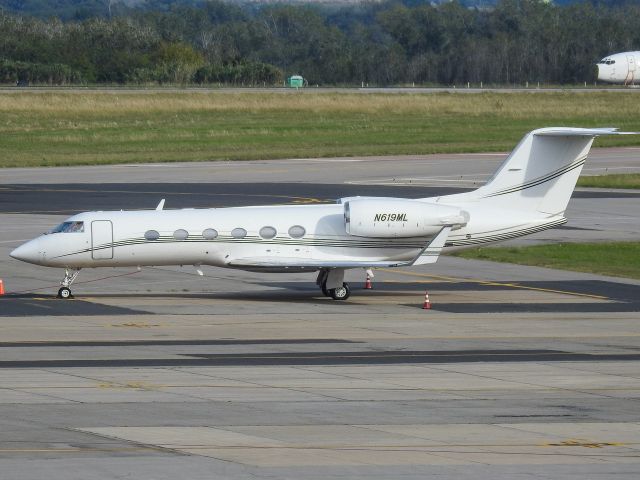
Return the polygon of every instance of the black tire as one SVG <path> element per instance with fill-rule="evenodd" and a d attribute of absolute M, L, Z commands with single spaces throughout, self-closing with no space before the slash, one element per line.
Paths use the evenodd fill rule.
<path fill-rule="evenodd" d="M 321 289 L 324 296 L 330 296 L 329 290 L 326 287 L 326 282 L 323 282 L 321 286 Z"/>
<path fill-rule="evenodd" d="M 72 296 L 71 291 L 68 287 L 61 287 L 58 292 L 58 293 L 57 297 L 63 299 L 73 298 L 73 294 Z"/>
<path fill-rule="evenodd" d="M 334 300 L 346 300 L 349 298 L 350 294 L 350 288 L 348 284 L 343 282 L 343 286 L 334 289 L 330 289 L 329 292 L 331 296 Z"/>

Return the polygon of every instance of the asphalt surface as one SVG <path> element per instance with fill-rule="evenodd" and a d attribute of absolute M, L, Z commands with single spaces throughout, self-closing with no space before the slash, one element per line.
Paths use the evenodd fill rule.
<path fill-rule="evenodd" d="M 640 312 L 640 284 L 624 284 L 613 281 L 593 280 L 575 280 L 569 286 L 574 301 L 558 303 L 533 301 L 529 302 L 462 302 L 458 300 L 447 302 L 438 302 L 432 310 L 453 313 L 516 313 L 599 312 L 603 313 L 624 312 Z M 134 299 L 135 295 L 92 295 L 90 301 L 84 301 L 80 297 L 71 301 L 58 299 L 52 294 L 8 294 L 1 299 L 0 317 L 39 316 L 55 316 L 138 315 L 155 313 L 155 309 L 142 307 L 128 308 L 113 305 L 119 301 L 124 304 Z M 566 292 L 567 286 L 565 281 L 506 281 L 499 283 L 483 283 L 459 281 L 454 283 L 429 281 L 429 290 L 433 296 L 438 296 L 440 292 L 485 292 L 491 295 L 514 289 L 523 289 L 533 291 Z M 178 302 L 193 300 L 240 300 L 244 298 L 257 302 L 272 302 L 278 300 L 278 295 L 271 293 L 267 296 L 246 291 L 241 293 L 212 292 L 198 295 L 173 293 L 156 297 L 165 300 L 173 298 Z M 326 303 L 323 298 L 317 298 L 318 291 L 311 282 L 302 285 L 288 282 L 270 282 L 263 285 L 284 291 L 285 298 L 318 306 Z M 419 285 L 409 286 L 405 283 L 383 283 L 373 292 L 357 292 L 361 294 L 388 296 L 404 292 L 409 288 L 414 288 L 417 299 L 421 292 Z M 600 303 L 582 302 L 583 298 L 602 298 L 608 301 Z M 297 291 L 295 298 L 291 298 L 291 291 Z M 147 294 L 147 299 L 155 298 Z M 113 304 L 100 303 L 106 301 Z"/>
<path fill-rule="evenodd" d="M 166 199 L 165 208 L 205 208 L 298 203 L 329 203 L 346 196 L 410 196 L 414 198 L 465 191 L 465 189 L 446 187 L 416 187 L 409 190 L 400 186 L 327 184 L 237 183 L 220 183 L 184 184 L 178 183 L 144 184 L 89 184 L 80 186 L 72 184 L 0 185 L 0 213 L 73 214 L 79 211 L 125 209 L 154 209 L 162 197 Z"/>
<path fill-rule="evenodd" d="M 421 186 L 366 185 L 275 183 L 206 183 L 185 185 L 181 183 L 141 184 L 103 183 L 78 186 L 74 184 L 10 184 L 0 186 L 0 213 L 57 214 L 71 215 L 80 211 L 132 209 L 153 209 L 162 198 L 166 199 L 166 208 L 206 208 L 293 203 L 329 203 L 346 196 L 376 196 L 414 198 L 421 198 L 465 192 L 468 188 Z M 640 199 L 640 191 L 581 191 L 574 192 L 573 198 L 584 199 Z"/>
<path fill-rule="evenodd" d="M 40 369 L 61 368 L 111 368 L 126 367 L 130 368 L 151 367 L 199 367 L 259 366 L 326 365 L 368 365 L 445 364 L 489 362 L 498 364 L 508 362 L 598 362 L 609 361 L 613 362 L 640 361 L 640 353 L 600 354 L 587 354 L 549 350 L 533 350 L 520 349 L 516 350 L 403 351 L 351 352 L 347 351 L 339 352 L 286 353 L 238 354 L 221 354 L 193 353 L 188 355 L 189 358 L 167 359 L 44 360 L 0 361 L 0 368 Z"/>

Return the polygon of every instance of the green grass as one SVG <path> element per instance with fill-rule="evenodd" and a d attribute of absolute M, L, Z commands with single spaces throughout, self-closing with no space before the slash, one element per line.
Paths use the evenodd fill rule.
<path fill-rule="evenodd" d="M 545 126 L 614 126 L 630 130 L 640 130 L 640 102 L 629 101 L 630 92 L 566 92 L 451 94 L 380 94 L 292 92 L 285 93 L 168 92 L 20 92 L 0 92 L 0 167 L 41 166 L 177 161 L 227 160 L 464 152 L 509 151 L 528 130 Z M 640 145 L 640 137 L 626 136 L 597 139 L 598 146 Z"/>
<path fill-rule="evenodd" d="M 609 243 L 569 243 L 523 247 L 493 247 L 472 249 L 459 252 L 454 255 L 466 258 L 529 265 L 631 278 L 640 279 L 640 242 L 613 242 Z"/>
<path fill-rule="evenodd" d="M 631 189 L 640 189 L 640 174 L 610 174 L 612 175 L 586 176 L 580 177 L 577 185 L 581 187 L 606 188 Z"/>

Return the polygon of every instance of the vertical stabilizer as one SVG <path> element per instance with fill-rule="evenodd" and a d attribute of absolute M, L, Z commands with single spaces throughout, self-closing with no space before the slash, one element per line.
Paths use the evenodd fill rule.
<path fill-rule="evenodd" d="M 595 137 L 602 135 L 636 134 L 636 132 L 620 132 L 612 128 L 596 128 L 592 129 L 558 127 L 535 130 L 527 134 L 485 185 L 473 191 L 421 200 L 457 207 L 469 213 L 469 221 L 461 228 L 451 232 L 444 247 L 465 247 L 507 240 L 541 231 L 561 225 L 567 221 L 564 214 L 592 144 Z"/>
<path fill-rule="evenodd" d="M 600 135 L 621 134 L 628 133 L 609 128 L 601 128 L 591 129 L 558 127 L 535 130 L 527 134 L 513 151 L 488 183 L 470 194 L 463 194 L 488 205 L 502 206 L 512 209 L 551 215 L 562 215 L 566 208 L 595 137 Z"/>

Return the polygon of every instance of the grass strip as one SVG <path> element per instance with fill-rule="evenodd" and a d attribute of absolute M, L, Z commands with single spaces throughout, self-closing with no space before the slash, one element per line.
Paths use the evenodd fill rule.
<path fill-rule="evenodd" d="M 609 175 L 587 176 L 580 177 L 577 184 L 580 187 L 602 188 L 621 189 L 640 189 L 640 174 L 611 174 Z"/>
<path fill-rule="evenodd" d="M 529 130 L 546 126 L 617 127 L 628 130 L 640 130 L 640 102 L 630 101 L 629 92 L 549 92 L 454 94 L 370 94 L 325 92 L 257 93 L 226 93 L 213 91 L 155 92 L 136 91 L 128 92 L 31 92 L 27 90 L 0 93 L 0 167 L 256 159 L 507 151 Z M 640 145 L 640 138 L 632 136 L 598 138 L 597 146 Z"/>
<path fill-rule="evenodd" d="M 640 242 L 609 242 L 607 243 L 566 243 L 520 247 L 494 247 L 478 248 L 457 252 L 453 255 L 465 258 L 519 264 L 568 270 L 613 276 L 640 279 Z"/>

